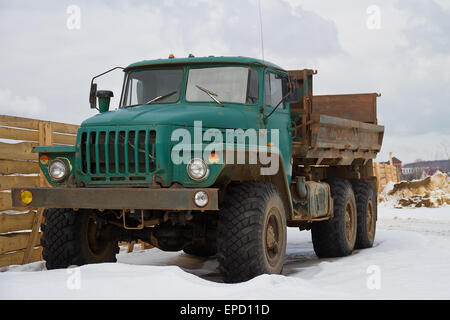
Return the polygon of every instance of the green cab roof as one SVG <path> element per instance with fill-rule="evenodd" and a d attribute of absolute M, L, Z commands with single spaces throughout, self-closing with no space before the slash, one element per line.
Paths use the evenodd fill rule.
<path fill-rule="evenodd" d="M 276 65 L 269 62 L 253 58 L 245 57 L 237 56 L 239 57 L 226 57 L 222 56 L 218 57 L 214 56 L 210 56 L 206 57 L 201 57 L 173 58 L 163 59 L 149 60 L 145 60 L 131 64 L 124 70 L 126 71 L 130 69 L 149 66 L 168 65 L 200 64 L 243 64 L 264 66 L 278 70 L 285 71 L 284 69 Z"/>

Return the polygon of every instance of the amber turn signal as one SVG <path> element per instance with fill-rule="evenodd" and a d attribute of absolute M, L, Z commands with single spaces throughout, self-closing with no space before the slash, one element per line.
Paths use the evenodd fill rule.
<path fill-rule="evenodd" d="M 208 160 L 208 162 L 211 164 L 218 164 L 220 161 L 220 156 L 217 154 L 213 152 L 209 155 Z"/>
<path fill-rule="evenodd" d="M 41 155 L 39 159 L 42 165 L 47 165 L 50 160 L 50 156 L 45 154 Z"/>

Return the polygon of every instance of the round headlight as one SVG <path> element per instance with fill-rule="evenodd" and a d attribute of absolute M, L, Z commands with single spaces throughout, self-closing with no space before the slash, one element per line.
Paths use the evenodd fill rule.
<path fill-rule="evenodd" d="M 55 159 L 50 163 L 48 168 L 49 174 L 54 181 L 60 181 L 64 179 L 68 175 L 69 171 L 68 165 L 67 165 L 66 161 L 65 161 L 61 159 Z"/>
<path fill-rule="evenodd" d="M 207 205 L 209 199 L 207 193 L 204 191 L 197 191 L 194 196 L 194 200 L 195 204 L 199 207 L 203 207 Z"/>
<path fill-rule="evenodd" d="M 187 167 L 187 171 L 190 178 L 194 180 L 201 181 L 206 179 L 209 175 L 209 168 L 207 164 L 202 159 L 198 158 L 194 158 L 188 163 Z"/>

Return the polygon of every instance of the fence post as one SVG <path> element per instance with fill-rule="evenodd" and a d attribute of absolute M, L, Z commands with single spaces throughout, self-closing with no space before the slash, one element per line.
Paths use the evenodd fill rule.
<path fill-rule="evenodd" d="M 24 253 L 22 264 L 26 264 L 30 261 L 33 251 L 38 239 L 39 235 L 39 230 L 42 222 L 43 216 L 43 209 L 38 209 L 34 217 L 32 228 L 28 241 L 26 249 Z M 45 121 L 39 121 L 39 145 L 52 145 L 52 123 Z M 41 170 L 40 175 L 40 186 L 48 186 L 48 183 L 45 178 Z"/>
<path fill-rule="evenodd" d="M 373 163 L 374 173 L 376 177 L 377 193 L 381 192 L 380 191 L 380 178 L 379 163 L 377 162 L 375 162 Z"/>

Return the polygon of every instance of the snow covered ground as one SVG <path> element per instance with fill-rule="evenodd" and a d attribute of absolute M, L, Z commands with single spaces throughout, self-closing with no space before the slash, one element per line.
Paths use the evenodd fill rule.
<path fill-rule="evenodd" d="M 318 259 L 314 254 L 310 232 L 290 228 L 288 234 L 288 247 L 283 275 L 263 275 L 242 284 L 225 284 L 221 282 L 215 259 L 194 258 L 181 252 L 169 253 L 154 249 L 140 251 L 138 245 L 135 252 L 128 254 L 123 250 L 118 256 L 118 263 L 90 265 L 75 269 L 46 271 L 43 261 L 23 266 L 12 266 L 0 273 L 0 299 L 281 299 L 450 299 L 450 207 L 436 208 L 394 209 L 380 205 L 375 247 L 368 249 L 355 251 L 350 257 L 330 259 Z"/>

